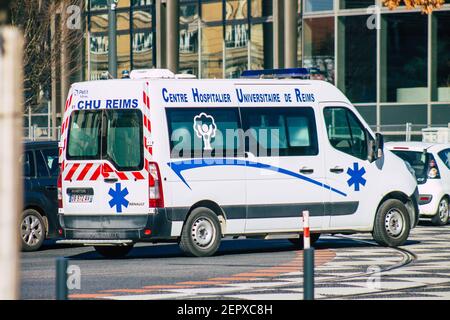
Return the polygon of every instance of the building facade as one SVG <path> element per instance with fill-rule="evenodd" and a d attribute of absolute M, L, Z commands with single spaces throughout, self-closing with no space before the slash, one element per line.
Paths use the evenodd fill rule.
<path fill-rule="evenodd" d="M 200 78 L 237 78 L 243 70 L 284 67 L 283 55 L 285 34 L 293 34 L 297 39 L 297 66 L 312 67 L 317 71 L 314 77 L 331 82 L 342 90 L 374 129 L 388 134 L 390 139 L 404 139 L 408 122 L 412 124 L 413 138 L 420 139 L 420 129 L 429 126 L 450 126 L 450 3 L 428 15 L 422 14 L 419 9 L 410 10 L 400 7 L 392 11 L 379 5 L 378 0 L 179 0 L 179 53 L 178 73 L 192 73 Z M 116 10 L 117 22 L 117 56 L 119 77 L 123 70 L 163 67 L 157 39 L 166 37 L 165 28 L 158 22 L 161 0 L 119 0 Z M 108 71 L 108 0 L 85 0 L 84 16 L 85 42 L 83 57 L 83 71 L 78 80 L 91 80 L 100 78 L 101 74 Z M 283 8 L 290 1 L 295 2 L 297 26 L 288 30 L 282 26 L 286 13 Z"/>

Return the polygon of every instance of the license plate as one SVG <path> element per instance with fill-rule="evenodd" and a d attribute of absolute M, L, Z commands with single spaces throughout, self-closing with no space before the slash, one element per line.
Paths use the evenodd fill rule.
<path fill-rule="evenodd" d="M 92 203 L 93 197 L 93 195 L 82 195 L 77 194 L 73 195 L 70 195 L 69 200 L 70 203 Z"/>

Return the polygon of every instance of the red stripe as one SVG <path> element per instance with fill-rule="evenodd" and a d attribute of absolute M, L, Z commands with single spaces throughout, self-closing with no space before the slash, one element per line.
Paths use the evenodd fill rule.
<path fill-rule="evenodd" d="M 139 172 L 132 172 L 133 176 L 138 180 L 143 180 L 144 178 L 144 176 Z"/>
<path fill-rule="evenodd" d="M 78 168 L 80 164 L 79 163 L 75 163 L 71 168 L 65 179 L 67 182 L 67 180 L 71 180 L 75 172 Z"/>
<path fill-rule="evenodd" d="M 304 237 L 309 238 L 310 236 L 310 229 L 308 228 L 304 228 Z"/>
<path fill-rule="evenodd" d="M 149 172 L 149 162 L 146 158 L 145 161 L 145 162 L 144 166 L 146 171 Z"/>
<path fill-rule="evenodd" d="M 101 167 L 100 164 L 94 172 L 90 179 L 92 181 L 93 181 L 97 180 L 101 173 Z"/>
<path fill-rule="evenodd" d="M 116 173 L 120 180 L 128 180 L 128 178 L 126 174 L 122 172 L 116 171 Z"/>
<path fill-rule="evenodd" d="M 88 172 L 91 168 L 94 165 L 91 163 L 88 164 L 87 163 L 81 172 L 77 179 L 79 181 L 84 179 Z"/>

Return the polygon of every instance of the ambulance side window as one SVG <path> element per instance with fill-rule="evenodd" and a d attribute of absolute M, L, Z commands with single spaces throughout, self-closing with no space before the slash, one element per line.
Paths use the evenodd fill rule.
<path fill-rule="evenodd" d="M 239 112 L 237 108 L 166 108 L 169 133 L 171 156 L 173 158 L 234 157 L 239 154 L 243 155 L 243 145 L 241 141 Z"/>
<path fill-rule="evenodd" d="M 331 144 L 334 148 L 340 151 L 356 157 L 363 160 L 367 160 L 367 140 L 366 131 L 364 127 L 353 113 L 349 109 L 341 107 L 328 107 L 324 109 L 324 115 L 328 137 Z"/>
<path fill-rule="evenodd" d="M 270 156 L 274 157 L 279 156 L 310 156 L 317 155 L 319 151 L 316 128 L 314 110 L 308 107 L 300 108 L 242 108 L 241 111 L 244 131 L 246 142 L 246 150 L 259 157 Z"/>

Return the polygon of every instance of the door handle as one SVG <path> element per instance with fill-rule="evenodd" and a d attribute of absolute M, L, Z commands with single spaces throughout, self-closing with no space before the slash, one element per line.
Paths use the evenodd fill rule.
<path fill-rule="evenodd" d="M 57 190 L 57 186 L 53 185 L 49 186 L 45 186 L 45 189 L 50 190 Z"/>
<path fill-rule="evenodd" d="M 340 167 L 333 167 L 335 168 L 330 168 L 330 172 L 334 173 L 339 174 L 344 172 L 344 169 Z"/>
<path fill-rule="evenodd" d="M 118 178 L 106 178 L 105 177 L 104 182 L 109 183 L 114 183 L 118 181 Z"/>
<path fill-rule="evenodd" d="M 299 172 L 305 174 L 310 174 L 314 173 L 314 169 L 305 167 L 304 167 L 300 169 Z"/>

